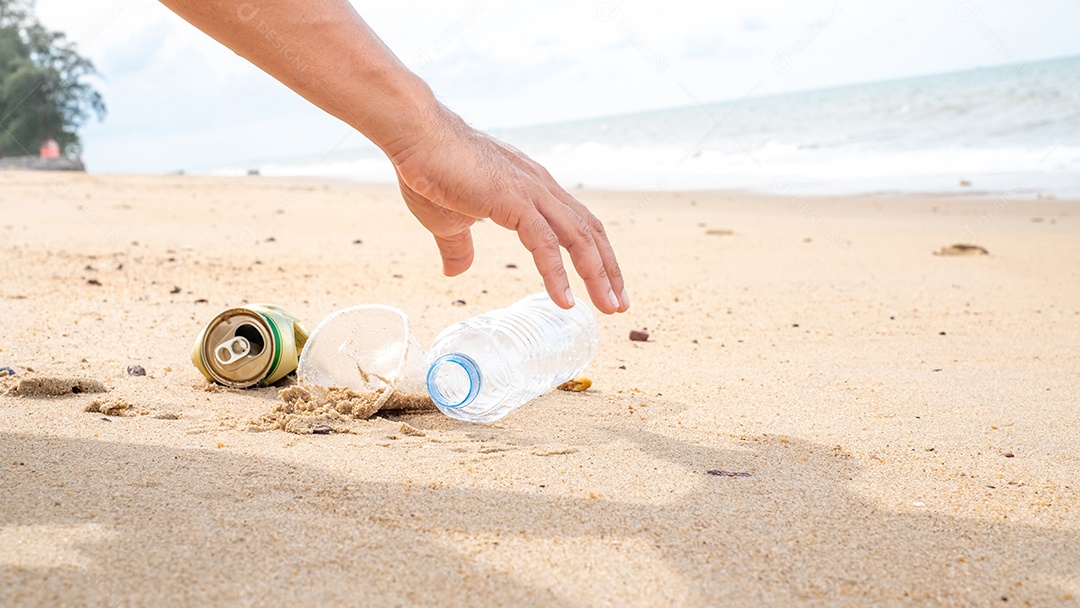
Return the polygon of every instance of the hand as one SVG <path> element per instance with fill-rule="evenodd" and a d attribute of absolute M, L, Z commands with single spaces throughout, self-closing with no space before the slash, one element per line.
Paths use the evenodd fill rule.
<path fill-rule="evenodd" d="M 443 271 L 448 276 L 459 275 L 471 266 L 474 253 L 470 228 L 477 218 L 489 218 L 499 225 L 517 232 L 521 242 L 531 253 L 552 300 L 563 308 L 571 308 L 574 303 L 559 247 L 568 250 L 575 269 L 584 281 L 593 304 L 603 313 L 624 312 L 629 306 L 629 300 L 614 252 L 601 222 L 581 203 L 559 186 L 544 168 L 521 152 L 469 126 L 447 109 L 422 138 L 390 157 L 396 169 L 403 198 L 413 214 L 434 236 L 443 260 Z"/>

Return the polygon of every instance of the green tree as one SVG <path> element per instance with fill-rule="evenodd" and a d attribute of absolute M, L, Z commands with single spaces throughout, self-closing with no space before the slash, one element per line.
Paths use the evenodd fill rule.
<path fill-rule="evenodd" d="M 65 154 L 79 154 L 80 146 L 77 130 L 93 113 L 101 120 L 107 111 L 101 96 L 86 80 L 97 73 L 91 61 L 79 55 L 73 42 L 68 41 L 62 33 L 49 31 L 39 23 L 33 13 L 33 0 L 0 0 L 0 156 L 36 155 L 41 143 L 48 139 L 56 140 Z"/>

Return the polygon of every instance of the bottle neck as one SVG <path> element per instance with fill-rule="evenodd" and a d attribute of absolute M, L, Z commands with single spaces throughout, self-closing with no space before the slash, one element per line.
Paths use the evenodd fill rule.
<path fill-rule="evenodd" d="M 426 381 L 429 394 L 439 408 L 455 409 L 467 406 L 474 401 L 480 391 L 482 376 L 478 365 L 472 358 L 462 353 L 448 353 L 435 360 L 429 368 Z"/>

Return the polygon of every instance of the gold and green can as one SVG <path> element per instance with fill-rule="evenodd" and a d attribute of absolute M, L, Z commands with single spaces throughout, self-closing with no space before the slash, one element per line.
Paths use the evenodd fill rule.
<path fill-rule="evenodd" d="M 276 382 L 297 368 L 299 356 L 308 338 L 308 333 L 299 319 L 280 307 L 267 304 L 253 304 L 226 310 L 217 315 L 197 337 L 191 359 L 196 368 L 209 380 L 234 388 L 245 388 L 261 384 L 266 385 Z"/>

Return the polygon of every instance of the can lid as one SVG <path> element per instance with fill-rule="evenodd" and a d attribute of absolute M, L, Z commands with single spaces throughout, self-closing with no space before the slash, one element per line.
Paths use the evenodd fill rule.
<path fill-rule="evenodd" d="M 215 380 L 229 387 L 244 388 L 256 384 L 268 376 L 275 362 L 275 354 L 279 348 L 276 337 L 266 319 L 256 312 L 241 308 L 225 310 L 212 320 L 205 331 L 200 353 L 203 363 Z"/>

